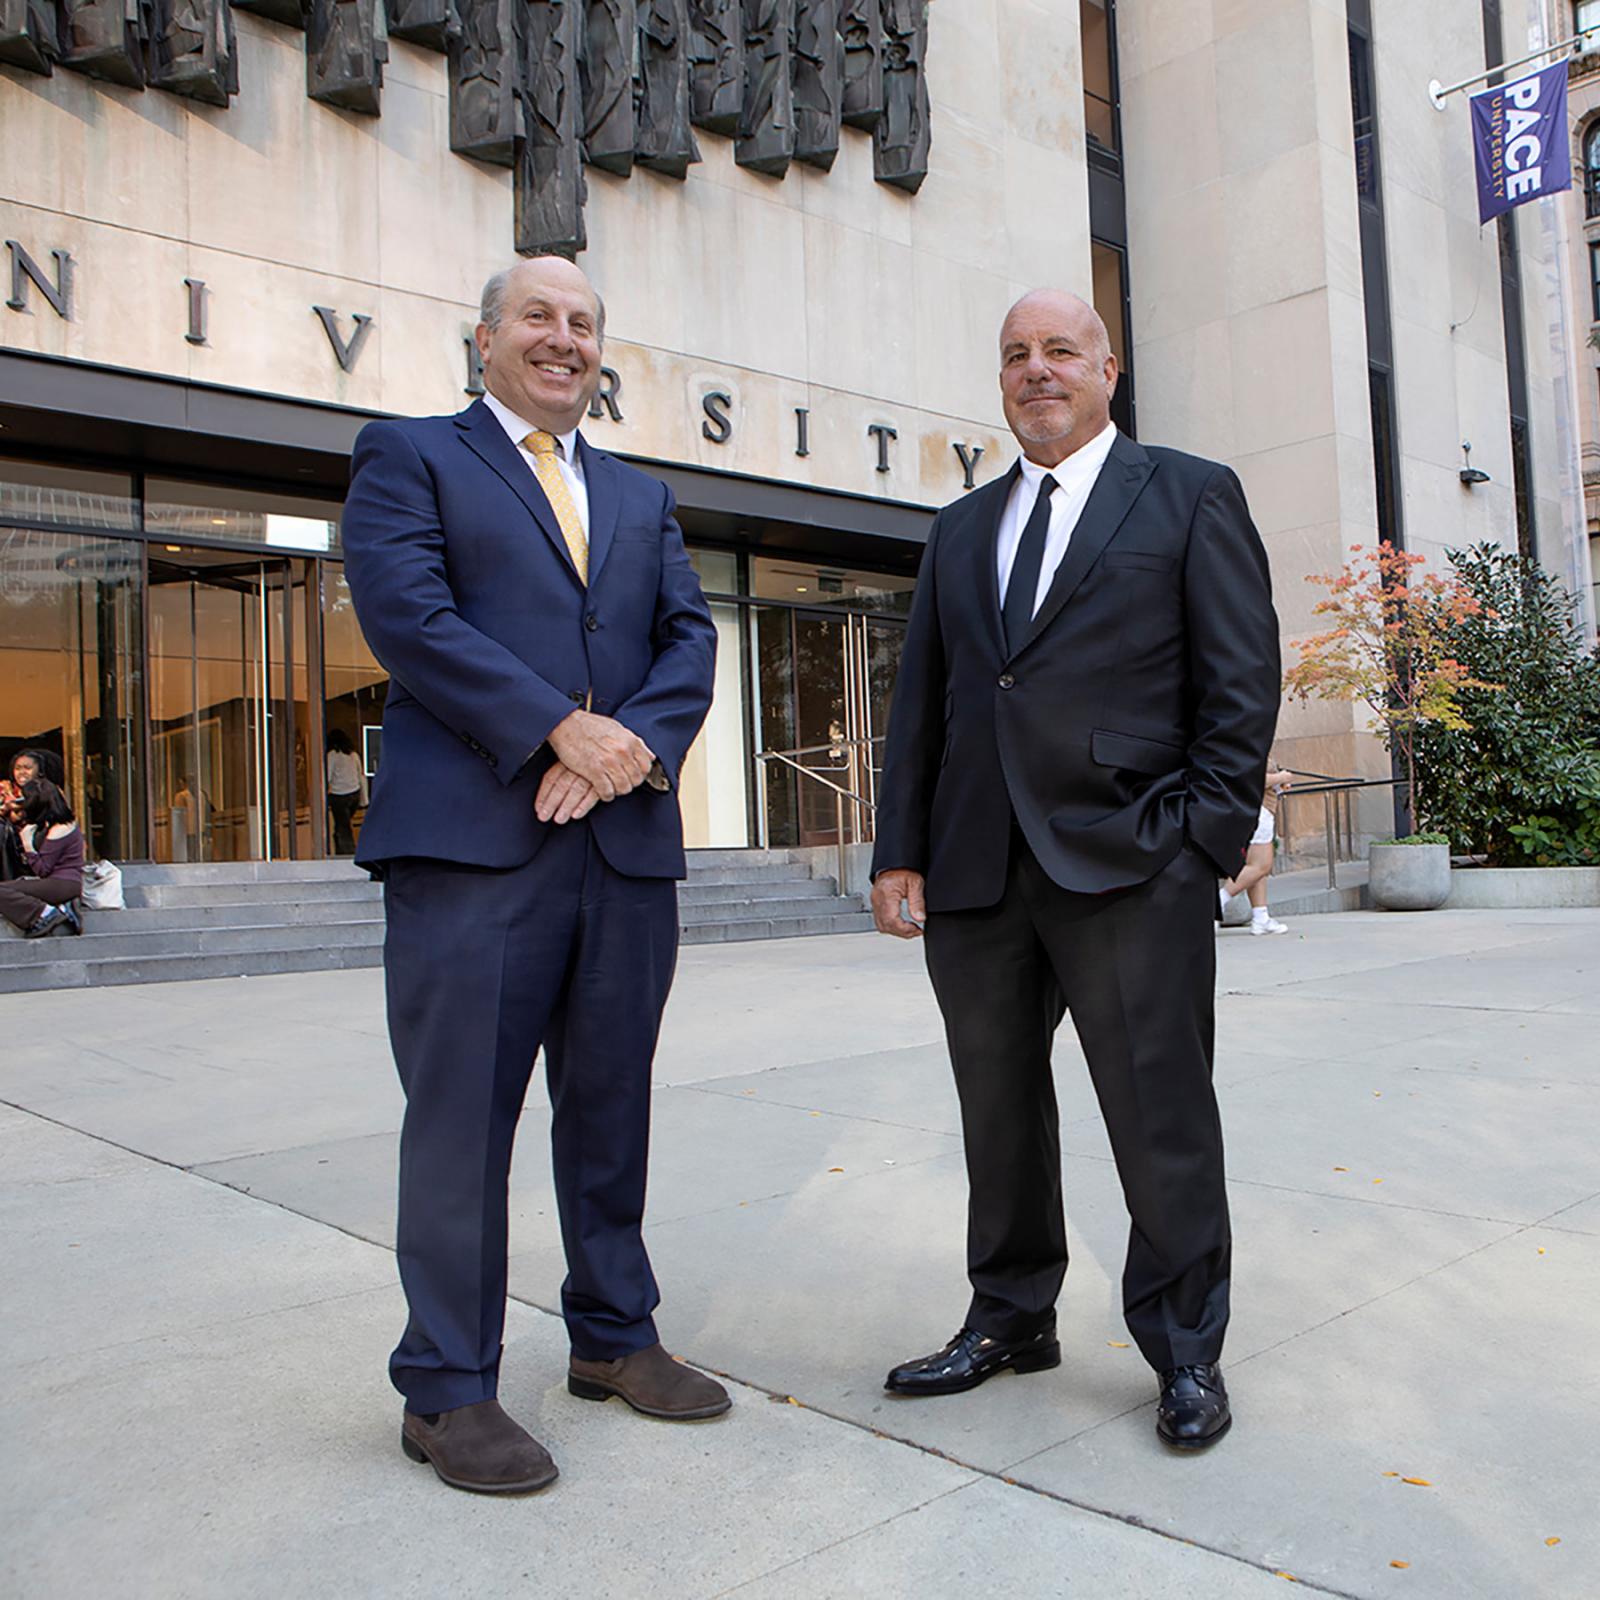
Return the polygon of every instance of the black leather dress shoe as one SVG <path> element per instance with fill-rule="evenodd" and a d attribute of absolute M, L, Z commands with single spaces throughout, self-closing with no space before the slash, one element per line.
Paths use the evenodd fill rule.
<path fill-rule="evenodd" d="M 890 1371 L 884 1385 L 889 1392 L 908 1396 L 939 1395 L 961 1392 L 976 1387 L 1006 1367 L 1019 1374 L 1045 1370 L 1060 1365 L 1060 1347 L 1053 1325 L 1021 1340 L 1006 1341 L 989 1337 L 965 1326 L 940 1351 L 906 1362 Z"/>
<path fill-rule="evenodd" d="M 1158 1405 L 1157 1432 L 1162 1441 L 1177 1449 L 1195 1451 L 1207 1448 L 1223 1436 L 1231 1425 L 1231 1411 L 1220 1368 L 1217 1364 L 1199 1364 L 1180 1367 L 1161 1373 L 1162 1391 Z"/>

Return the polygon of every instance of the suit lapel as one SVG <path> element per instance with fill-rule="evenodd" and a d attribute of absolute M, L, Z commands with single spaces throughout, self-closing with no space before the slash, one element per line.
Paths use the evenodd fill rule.
<path fill-rule="evenodd" d="M 1020 464 L 1016 463 L 1001 479 L 976 492 L 967 503 L 975 523 L 968 545 L 969 591 L 975 598 L 998 659 L 1006 656 L 998 574 L 997 547 L 999 525 L 1013 487 L 1020 475 Z"/>
<path fill-rule="evenodd" d="M 618 465 L 611 457 L 596 450 L 579 434 L 577 442 L 579 459 L 582 466 L 588 502 L 589 584 L 594 584 L 608 554 L 620 512 L 621 490 L 621 475 Z"/>
<path fill-rule="evenodd" d="M 1027 649 L 1059 614 L 1115 534 L 1155 469 L 1146 451 L 1119 431 L 1104 465 L 1072 533 L 1068 547 L 1030 629 L 1016 655 Z"/>
<path fill-rule="evenodd" d="M 543 531 L 562 562 L 577 580 L 578 576 L 552 508 L 533 474 L 530 462 L 525 461 L 492 412 L 480 400 L 454 418 L 465 444 L 513 490 Z"/>

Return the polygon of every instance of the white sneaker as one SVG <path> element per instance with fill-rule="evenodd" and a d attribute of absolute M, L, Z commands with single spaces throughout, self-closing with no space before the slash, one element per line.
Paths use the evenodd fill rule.
<path fill-rule="evenodd" d="M 1268 934 L 1285 934 L 1289 931 L 1285 923 L 1269 917 L 1263 919 L 1253 920 L 1250 926 L 1251 934 L 1257 936 Z"/>

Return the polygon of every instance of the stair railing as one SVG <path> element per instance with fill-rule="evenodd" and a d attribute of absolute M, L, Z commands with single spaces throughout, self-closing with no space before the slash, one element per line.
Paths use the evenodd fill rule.
<path fill-rule="evenodd" d="M 758 825 L 761 848 L 769 848 L 768 774 L 775 762 L 780 769 L 794 772 L 832 797 L 834 811 L 838 893 L 846 893 L 847 844 L 871 843 L 875 835 L 875 775 L 872 750 L 882 739 L 846 738 L 841 735 L 824 744 L 783 750 L 766 750 L 755 753 Z M 830 765 L 806 764 L 805 757 L 826 757 Z"/>

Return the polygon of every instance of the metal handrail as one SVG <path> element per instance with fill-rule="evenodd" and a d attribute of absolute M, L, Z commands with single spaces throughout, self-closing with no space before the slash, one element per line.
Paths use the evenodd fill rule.
<path fill-rule="evenodd" d="M 1370 788 L 1403 786 L 1407 780 L 1393 777 L 1383 779 L 1334 776 L 1289 768 L 1289 772 L 1317 780 L 1308 784 L 1296 784 L 1280 793 L 1279 804 L 1284 833 L 1287 837 L 1287 803 L 1292 796 L 1320 794 L 1323 800 L 1324 835 L 1327 849 L 1328 888 L 1337 889 L 1336 868 L 1339 860 L 1353 860 L 1355 831 L 1352 798 L 1357 791 Z M 1339 854 L 1341 842 L 1345 853 Z"/>
<path fill-rule="evenodd" d="M 869 843 L 874 835 L 876 801 L 860 791 L 870 785 L 860 782 L 861 754 L 865 752 L 865 769 L 870 779 L 872 746 L 883 742 L 882 738 L 840 738 L 824 744 L 779 751 L 768 750 L 755 753 L 758 779 L 758 816 L 762 848 L 767 846 L 767 770 L 774 761 L 823 787 L 834 795 L 838 873 L 837 882 L 841 894 L 846 888 L 846 856 L 845 801 L 852 804 L 850 843 Z M 823 754 L 836 758 L 847 751 L 850 759 L 839 767 L 821 768 L 804 765 L 800 757 Z M 828 776 L 829 772 L 849 774 L 850 786 L 835 782 Z"/>

